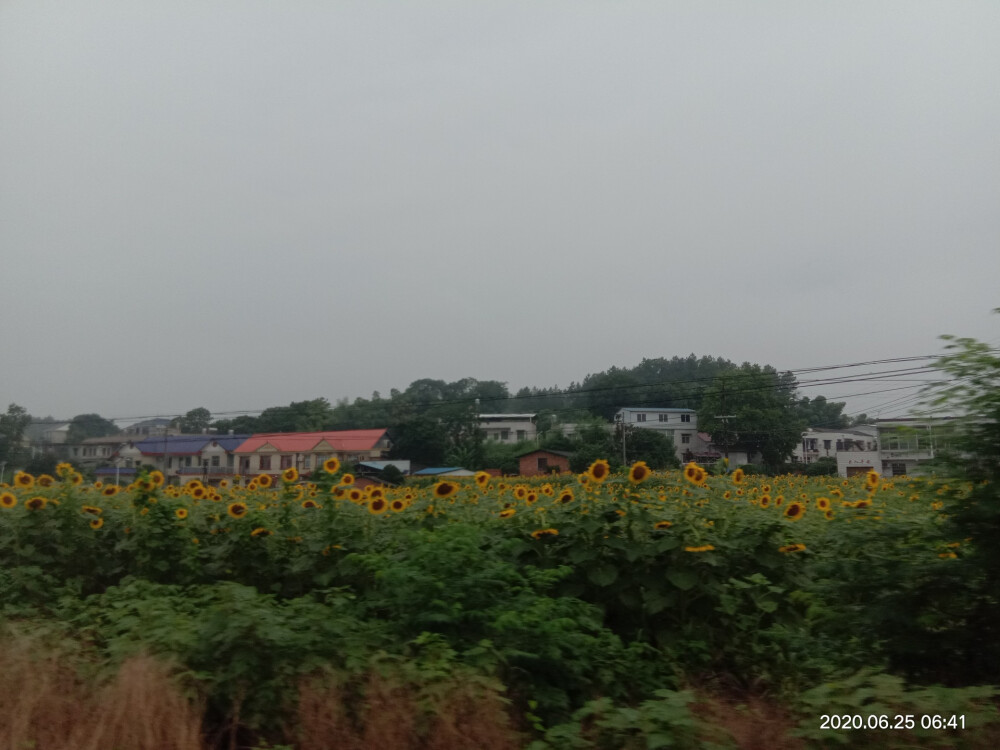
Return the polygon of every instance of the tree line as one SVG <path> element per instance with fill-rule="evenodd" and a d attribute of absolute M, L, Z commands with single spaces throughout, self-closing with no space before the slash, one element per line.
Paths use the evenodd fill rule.
<path fill-rule="evenodd" d="M 478 414 L 535 412 L 541 446 L 574 454 L 574 468 L 600 456 L 614 462 L 644 460 L 653 468 L 663 468 L 677 462 L 669 440 L 651 430 L 609 429 L 608 424 L 620 407 L 686 407 L 697 411 L 699 428 L 731 448 L 742 448 L 761 456 L 768 467 L 777 468 L 789 457 L 806 425 L 838 430 L 867 419 L 864 415 L 853 421 L 843 413 L 844 403 L 799 396 L 795 375 L 772 367 L 692 354 L 686 357 L 643 359 L 636 367 L 612 367 L 565 387 L 525 387 L 511 394 L 505 382 L 468 378 L 452 381 L 419 378 L 403 390 L 393 388 L 386 398 L 376 391 L 370 398 L 342 399 L 333 404 L 324 397 L 266 408 L 259 414 L 217 418 L 205 407 L 194 408 L 172 422 L 182 433 L 195 434 L 206 432 L 241 434 L 377 428 L 388 427 L 393 444 L 393 456 L 424 465 L 457 465 L 472 469 L 493 468 L 516 471 L 516 454 L 536 444 L 512 445 L 486 441 L 478 423 Z M 23 408 L 13 403 L 0 418 L 0 461 L 23 462 L 23 435 L 33 420 Z M 66 442 L 76 444 L 87 438 L 116 434 L 120 428 L 96 414 L 82 414 L 72 418 Z M 560 425 L 577 425 L 571 436 L 564 435 Z"/>

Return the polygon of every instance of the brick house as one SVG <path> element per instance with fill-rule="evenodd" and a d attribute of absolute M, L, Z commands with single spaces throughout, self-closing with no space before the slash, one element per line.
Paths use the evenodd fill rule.
<path fill-rule="evenodd" d="M 537 449 L 518 455 L 519 467 L 519 475 L 524 476 L 534 476 L 570 472 L 569 463 L 571 453 L 563 451 L 543 449 Z"/>

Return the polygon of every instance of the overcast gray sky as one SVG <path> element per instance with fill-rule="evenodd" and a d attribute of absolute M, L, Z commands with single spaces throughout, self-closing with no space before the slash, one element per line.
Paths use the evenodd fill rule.
<path fill-rule="evenodd" d="M 692 352 L 794 368 L 939 352 L 942 332 L 1000 340 L 1000 227 L 1000 2 L 397 2 L 182 2 L 4 0 L 0 7 L 0 403 L 17 402 L 39 416 L 97 412 L 108 417 L 254 409 L 315 397 L 368 397 L 423 377 L 497 379 L 510 385 L 567 385 L 593 371 Z M 904 391 L 850 399 L 853 412 L 908 394 Z M 862 383 L 822 390 L 828 397 L 892 386 Z"/>

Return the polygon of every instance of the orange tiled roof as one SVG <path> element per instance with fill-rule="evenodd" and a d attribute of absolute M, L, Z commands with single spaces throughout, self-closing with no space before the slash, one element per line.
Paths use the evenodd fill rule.
<path fill-rule="evenodd" d="M 324 442 L 329 445 L 332 452 L 355 452 L 372 450 L 386 432 L 385 428 L 374 429 L 293 433 L 265 433 L 255 434 L 240 445 L 234 452 L 240 454 L 255 453 L 267 444 L 279 452 L 306 452 L 314 450 Z"/>

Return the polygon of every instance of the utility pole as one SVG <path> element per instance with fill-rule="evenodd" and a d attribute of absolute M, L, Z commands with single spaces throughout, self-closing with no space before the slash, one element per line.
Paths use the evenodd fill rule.
<path fill-rule="evenodd" d="M 622 461 L 623 465 L 627 466 L 626 447 L 626 425 L 625 412 L 623 411 L 620 415 L 616 414 L 615 417 L 620 427 L 622 446 Z"/>
<path fill-rule="evenodd" d="M 729 454 L 728 451 L 728 420 L 735 418 L 735 415 L 727 415 L 715 415 L 715 419 L 722 421 L 724 427 L 723 434 L 723 442 L 724 456 L 728 465 Z M 723 380 L 721 387 L 721 402 L 722 410 L 725 411 L 725 381 Z"/>

